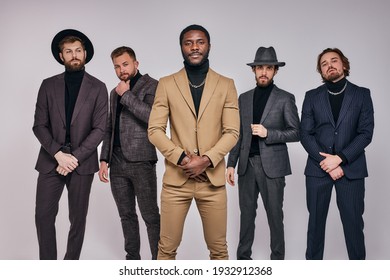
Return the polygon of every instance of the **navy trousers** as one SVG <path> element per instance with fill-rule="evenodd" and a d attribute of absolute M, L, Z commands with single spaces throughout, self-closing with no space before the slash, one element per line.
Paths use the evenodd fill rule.
<path fill-rule="evenodd" d="M 334 181 L 328 176 L 324 177 L 306 177 L 307 205 L 309 213 L 309 217 L 307 237 L 307 242 L 306 259 L 312 259 L 316 260 L 323 259 L 324 249 L 326 221 L 333 187 L 335 185 L 336 195 L 336 199 L 343 227 L 345 240 L 348 253 L 349 259 L 354 260 L 363 260 L 366 256 L 364 236 L 363 230 L 364 226 L 363 216 L 364 210 L 364 202 L 365 190 L 364 179 L 348 180 L 345 176 L 338 180 Z"/>

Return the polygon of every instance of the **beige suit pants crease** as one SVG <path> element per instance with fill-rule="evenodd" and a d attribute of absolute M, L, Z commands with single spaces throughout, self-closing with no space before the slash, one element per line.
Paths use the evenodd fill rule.
<path fill-rule="evenodd" d="M 197 182 L 190 178 L 183 186 L 175 186 L 163 184 L 161 195 L 161 226 L 159 246 L 158 259 L 165 260 L 175 260 L 177 253 L 177 249 L 181 243 L 185 219 L 194 198 L 202 221 L 204 236 L 207 246 L 210 252 L 210 259 L 218 260 L 224 260 L 228 259 L 228 255 L 226 238 L 227 222 L 227 196 L 225 186 L 215 187 L 209 182 Z"/>

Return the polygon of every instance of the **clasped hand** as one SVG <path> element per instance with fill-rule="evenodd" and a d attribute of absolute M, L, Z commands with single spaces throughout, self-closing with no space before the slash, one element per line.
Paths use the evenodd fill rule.
<path fill-rule="evenodd" d="M 328 173 L 334 181 L 340 178 L 345 175 L 344 174 L 343 169 L 338 165 L 340 165 L 342 161 L 340 157 L 336 155 L 327 154 L 327 153 L 320 152 L 321 157 L 322 156 L 326 158 L 320 162 L 320 165 L 321 169 Z"/>
<path fill-rule="evenodd" d="M 198 182 L 204 182 L 208 180 L 208 178 L 205 172 L 206 168 L 211 165 L 209 158 L 206 156 L 201 156 L 189 154 L 186 154 L 188 155 L 184 158 L 179 166 L 189 178 L 195 179 Z"/>
<path fill-rule="evenodd" d="M 58 151 L 54 156 L 58 163 L 56 170 L 58 173 L 64 176 L 68 175 L 70 173 L 75 170 L 78 166 L 79 165 L 78 162 L 77 158 L 70 154 L 64 153 L 62 151 Z"/>

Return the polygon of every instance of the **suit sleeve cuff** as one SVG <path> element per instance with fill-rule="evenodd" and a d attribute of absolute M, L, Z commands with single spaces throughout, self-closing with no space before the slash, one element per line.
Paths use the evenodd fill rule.
<path fill-rule="evenodd" d="M 177 163 L 177 165 L 181 165 L 182 160 L 186 157 L 186 153 L 184 152 L 183 152 L 179 159 Z"/>
<path fill-rule="evenodd" d="M 342 162 L 340 165 L 345 165 L 348 161 L 345 155 L 341 152 L 340 152 L 336 154 L 338 155 L 336 156 L 339 156 L 341 158 Z"/>

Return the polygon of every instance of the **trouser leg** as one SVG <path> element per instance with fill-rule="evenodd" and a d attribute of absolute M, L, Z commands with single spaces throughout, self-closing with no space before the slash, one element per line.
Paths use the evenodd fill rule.
<path fill-rule="evenodd" d="M 63 190 L 65 183 L 65 177 L 53 171 L 52 173 L 46 174 L 39 174 L 37 182 L 35 217 L 39 248 L 39 258 L 43 260 L 52 260 L 57 259 L 56 232 L 55 222 L 58 211 L 58 206 Z"/>
<path fill-rule="evenodd" d="M 259 191 L 256 180 L 253 164 L 249 162 L 247 168 L 246 173 L 238 178 L 239 208 L 240 206 L 240 225 L 239 242 L 237 250 L 237 259 L 240 260 L 251 260 L 252 250 L 252 246 L 254 241 L 256 212 L 258 205 L 257 203 Z"/>
<path fill-rule="evenodd" d="M 274 260 L 283 260 L 285 257 L 285 247 L 284 230 L 283 217 L 284 219 L 283 210 L 284 191 L 285 183 L 285 177 L 271 179 L 266 177 L 264 173 L 263 175 L 266 179 L 264 184 L 259 184 L 264 207 L 266 211 L 268 223 L 270 230 L 270 235 L 271 243 L 270 241 L 271 254 L 270 258 Z"/>
<path fill-rule="evenodd" d="M 306 259 L 323 259 L 326 221 L 327 218 L 333 185 L 333 180 L 329 177 L 317 178 L 319 177 L 310 177 L 306 176 L 306 191 L 307 207 L 309 212 L 309 216 L 307 236 L 307 240 Z"/>
<path fill-rule="evenodd" d="M 67 250 L 64 259 L 69 260 L 75 260 L 79 259 L 81 251 L 84 238 L 86 223 L 86 219 L 88 211 L 89 201 L 90 192 L 94 174 L 86 175 L 80 175 L 75 171 L 67 176 L 68 201 L 69 213 L 70 228 L 68 238 L 67 246 Z"/>
<path fill-rule="evenodd" d="M 343 179 L 337 180 L 335 186 L 336 186 L 337 204 L 339 209 L 341 220 L 343 225 L 344 235 L 346 243 L 349 259 L 354 260 L 364 260 L 366 256 L 364 234 L 363 230 L 364 226 L 363 216 L 364 210 L 364 200 L 365 192 L 364 179 L 350 180 L 344 177 Z"/>
<path fill-rule="evenodd" d="M 157 258 L 161 260 L 174 260 L 177 254 L 177 249 L 181 243 L 183 231 L 184 222 L 192 201 L 194 192 L 194 185 L 187 182 L 182 186 L 179 187 L 163 184 L 161 195 L 161 223 L 159 247 Z"/>
<path fill-rule="evenodd" d="M 201 183 L 195 182 L 196 187 L 195 196 L 197 207 L 201 217 L 205 241 L 210 252 L 210 260 L 228 260 L 228 254 L 226 237 L 227 225 L 227 205 L 226 186 L 221 186 L 217 187 L 213 186 L 208 182 Z"/>
<path fill-rule="evenodd" d="M 126 253 L 126 259 L 131 260 L 137 260 L 141 259 L 140 254 L 140 241 L 138 217 L 136 212 L 135 189 L 127 169 L 129 169 L 121 151 L 115 148 L 112 158 L 110 171 L 111 189 L 118 211 L 121 222 L 124 239 L 124 245 Z"/>
<path fill-rule="evenodd" d="M 133 168 L 134 176 L 132 180 L 133 182 L 136 194 L 137 200 L 141 215 L 145 223 L 147 231 L 151 254 L 153 260 L 157 259 L 158 246 L 158 242 L 160 237 L 160 217 L 159 210 L 157 202 L 157 187 L 156 168 L 155 164 L 147 162 L 143 162 L 138 164 Z"/>

